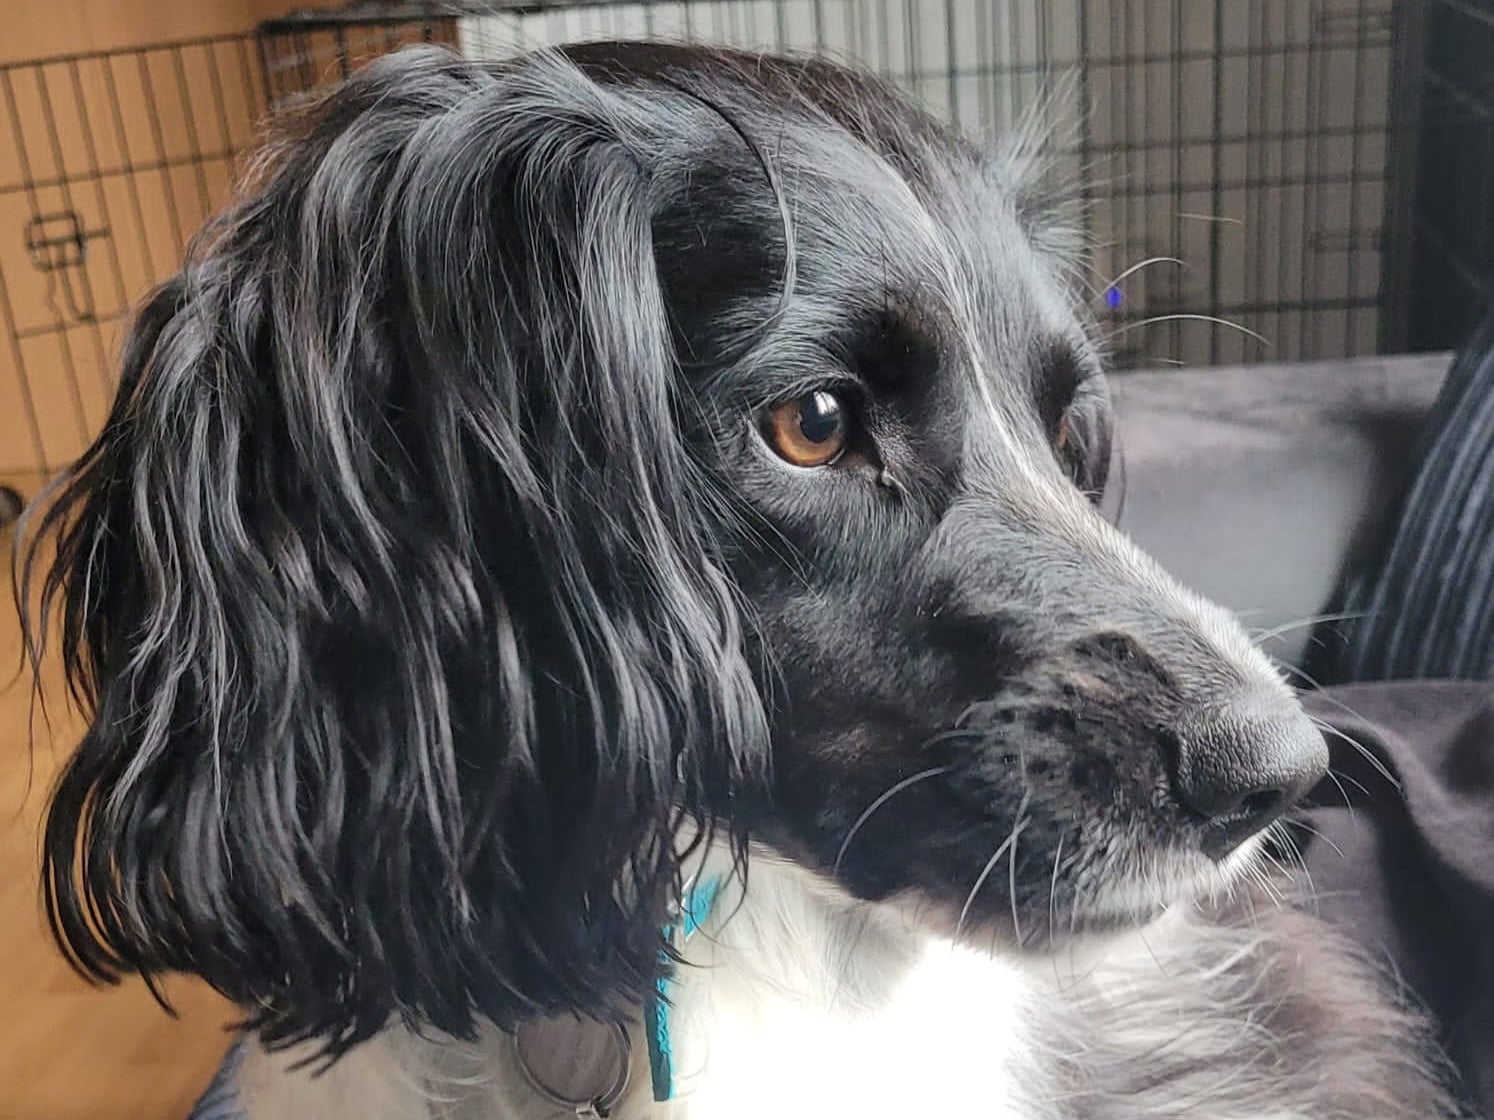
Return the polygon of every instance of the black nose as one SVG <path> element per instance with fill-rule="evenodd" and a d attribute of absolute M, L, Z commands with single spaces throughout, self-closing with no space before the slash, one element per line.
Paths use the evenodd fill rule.
<path fill-rule="evenodd" d="M 1328 769 L 1328 751 L 1323 735 L 1304 714 L 1281 703 L 1223 709 L 1179 728 L 1175 792 L 1182 805 L 1206 822 L 1201 846 L 1208 856 L 1219 861 L 1288 810 L 1315 785 Z"/>

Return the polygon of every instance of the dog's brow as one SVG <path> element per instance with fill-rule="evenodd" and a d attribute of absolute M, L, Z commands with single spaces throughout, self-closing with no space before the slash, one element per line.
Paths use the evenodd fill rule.
<path fill-rule="evenodd" d="M 941 349 L 939 321 L 936 311 L 908 294 L 888 292 L 879 305 L 848 322 L 843 345 L 848 366 L 875 384 L 893 386 L 938 367 Z"/>

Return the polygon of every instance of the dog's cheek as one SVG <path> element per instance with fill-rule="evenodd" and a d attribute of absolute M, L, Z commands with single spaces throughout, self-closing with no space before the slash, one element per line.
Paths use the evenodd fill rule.
<path fill-rule="evenodd" d="M 760 819 L 758 831 L 778 849 L 829 876 L 858 897 L 877 899 L 909 886 L 907 868 L 937 833 L 941 818 L 946 818 L 932 787 L 938 776 L 893 746 L 908 729 L 849 716 L 830 727 L 823 721 L 782 731 L 775 742 L 775 779 L 770 812 Z"/>

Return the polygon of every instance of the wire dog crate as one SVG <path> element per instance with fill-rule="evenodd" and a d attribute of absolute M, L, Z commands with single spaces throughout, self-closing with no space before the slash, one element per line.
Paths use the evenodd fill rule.
<path fill-rule="evenodd" d="M 252 148 L 265 111 L 338 79 L 368 59 L 415 41 L 440 42 L 477 59 L 594 38 L 651 37 L 834 56 L 876 71 L 973 136 L 992 137 L 1041 104 L 1059 172 L 1081 184 L 1093 256 L 1093 302 L 1120 366 L 1324 358 L 1452 344 L 1491 297 L 1490 262 L 1494 260 L 1494 0 L 700 0 L 489 0 L 476 4 L 361 1 L 340 9 L 294 14 L 264 24 L 252 35 L 0 66 L 0 483 L 26 492 L 74 457 L 98 428 L 112 391 L 112 356 L 131 303 L 175 266 L 192 231 L 227 198 L 240 158 Z"/>
<path fill-rule="evenodd" d="M 0 67 L 0 485 L 0 506 L 15 510 L 14 493 L 31 494 L 46 476 L 74 458 L 99 429 L 113 394 L 118 329 L 136 300 L 174 268 L 189 237 L 227 196 L 239 153 L 249 148 L 265 103 L 252 43 L 239 36 L 108 54 L 89 54 Z"/>

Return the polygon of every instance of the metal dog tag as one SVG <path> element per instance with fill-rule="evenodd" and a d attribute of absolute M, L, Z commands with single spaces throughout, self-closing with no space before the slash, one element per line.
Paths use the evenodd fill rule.
<path fill-rule="evenodd" d="M 631 1043 L 625 1027 L 570 1016 L 521 1023 L 512 1034 L 516 1063 L 534 1091 L 578 1117 L 605 1120 L 621 1100 L 630 1082 Z"/>

